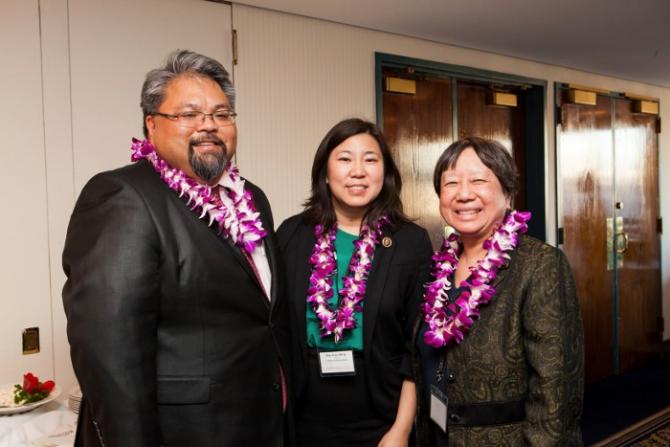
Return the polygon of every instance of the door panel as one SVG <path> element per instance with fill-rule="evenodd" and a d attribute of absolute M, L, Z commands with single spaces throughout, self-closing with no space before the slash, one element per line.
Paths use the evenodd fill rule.
<path fill-rule="evenodd" d="M 658 322 L 661 315 L 660 248 L 656 225 L 659 214 L 658 166 L 658 143 L 655 131 L 655 117 L 633 113 L 631 100 L 598 94 L 596 106 L 561 104 L 561 124 L 557 133 L 561 218 L 564 235 L 563 249 L 568 257 L 575 273 L 583 315 L 586 349 L 586 381 L 590 382 L 642 366 L 652 358 L 653 345 L 661 340 Z M 608 218 L 615 223 L 609 236 L 605 224 Z M 617 229 L 616 221 L 622 221 L 623 229 Z"/>
<path fill-rule="evenodd" d="M 458 138 L 460 139 L 470 136 L 476 136 L 496 140 L 503 144 L 513 156 L 520 175 L 518 183 L 519 190 L 514 200 L 514 207 L 521 210 L 526 210 L 526 161 L 524 134 L 524 112 L 523 103 L 519 100 L 517 107 L 492 106 L 488 104 L 488 97 L 491 93 L 491 89 L 487 85 L 458 81 L 457 90 Z M 519 98 L 523 94 L 519 91 L 513 91 Z"/>
<path fill-rule="evenodd" d="M 607 270 L 607 256 L 606 219 L 611 216 L 613 154 L 611 132 L 611 98 L 598 95 L 596 107 L 565 104 L 561 107 L 561 126 L 557 135 L 560 176 L 562 224 L 564 235 L 563 249 L 569 260 L 576 279 L 584 326 L 586 363 L 585 370 L 586 381 L 591 382 L 613 374 L 613 331 L 611 294 L 612 282 L 612 272 Z"/>
<path fill-rule="evenodd" d="M 384 92 L 382 98 L 384 132 L 403 179 L 402 199 L 407 214 L 428 230 L 434 247 L 438 248 L 442 241 L 444 222 L 439 213 L 439 201 L 433 187 L 433 171 L 437 160 L 446 147 L 453 142 L 453 104 L 457 104 L 457 118 L 459 138 L 473 136 L 497 139 L 512 152 L 520 172 L 519 192 L 515 198 L 515 207 L 526 210 L 524 126 L 524 116 L 523 101 L 515 108 L 492 106 L 486 103 L 491 88 L 481 83 L 458 81 L 448 78 L 438 78 L 405 74 L 401 77 L 414 79 L 416 83 L 416 94 Z M 392 70 L 386 70 L 383 75 L 400 76 Z M 457 99 L 452 97 L 453 83 L 456 83 Z"/>
<path fill-rule="evenodd" d="M 452 120 L 452 98 L 451 81 L 447 79 L 416 79 L 416 94 L 383 92 L 384 133 L 402 177 L 403 184 L 401 196 L 405 211 L 410 218 L 417 219 L 417 223 L 427 229 L 434 247 L 438 247 L 442 241 L 443 220 L 439 213 L 439 201 L 433 186 L 433 171 L 437 160 L 445 148 L 453 141 Z"/>
<path fill-rule="evenodd" d="M 624 266 L 617 269 L 620 333 L 620 368 L 622 372 L 641 366 L 650 360 L 653 344 L 661 341 L 658 320 L 662 313 L 661 307 L 659 239 L 656 226 L 659 215 L 658 164 L 657 136 L 655 132 L 655 116 L 632 113 L 632 101 L 621 99 L 616 101 L 614 126 L 616 190 L 616 201 L 622 204 L 622 209 L 615 209 L 616 214 L 623 217 L 626 240 L 620 241 Z"/>

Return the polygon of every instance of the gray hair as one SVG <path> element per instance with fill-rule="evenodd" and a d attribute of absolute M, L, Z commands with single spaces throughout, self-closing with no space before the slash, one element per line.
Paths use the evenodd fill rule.
<path fill-rule="evenodd" d="M 230 103 L 231 107 L 235 108 L 235 90 L 228 73 L 221 63 L 209 57 L 187 50 L 177 50 L 169 55 L 164 66 L 148 72 L 141 91 L 141 106 L 143 113 L 143 124 L 147 116 L 157 112 L 164 99 L 165 92 L 168 82 L 180 75 L 190 75 L 203 77 L 215 81 L 222 89 Z M 145 137 L 149 134 L 145 123 L 143 129 Z"/>

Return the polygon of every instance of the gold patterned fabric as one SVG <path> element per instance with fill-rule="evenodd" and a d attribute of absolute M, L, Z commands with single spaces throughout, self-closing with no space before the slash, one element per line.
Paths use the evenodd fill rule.
<path fill-rule="evenodd" d="M 471 409 L 476 405 L 499 404 L 523 400 L 526 418 L 521 422 L 483 426 L 462 425 L 449 423 L 449 446 L 582 446 L 579 422 L 581 416 L 583 396 L 583 329 L 574 279 L 566 258 L 561 251 L 529 236 L 523 236 L 508 265 L 500 270 L 493 284 L 497 292 L 491 302 L 481 307 L 481 315 L 460 345 L 451 345 L 446 348 L 446 364 L 449 375 L 447 390 L 450 407 L 464 405 Z M 430 421 L 428 399 L 421 369 L 421 360 L 417 350 L 414 360 L 418 394 L 417 445 L 423 447 L 430 446 L 430 432 L 435 424 Z M 419 321 L 414 334 L 418 334 L 423 321 Z"/>

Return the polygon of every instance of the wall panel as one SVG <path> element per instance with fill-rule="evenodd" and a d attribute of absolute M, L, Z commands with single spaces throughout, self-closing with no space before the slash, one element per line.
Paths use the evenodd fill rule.
<path fill-rule="evenodd" d="M 51 314 L 48 247 L 47 196 L 45 164 L 39 17 L 38 0 L 4 0 L 0 17 L 0 52 L 3 61 L 0 73 L 0 127 L 2 135 L 2 148 L 0 152 L 0 200 L 4 205 L 0 226 L 0 245 L 2 252 L 0 259 L 0 369 L 0 384 L 21 382 L 23 373 L 29 371 L 46 378 L 53 377 Z M 40 327 L 41 353 L 22 356 L 21 336 L 23 327 Z"/>
<path fill-rule="evenodd" d="M 190 49 L 214 57 L 230 68 L 232 54 L 230 24 L 230 5 L 199 0 L 120 0 L 112 2 L 101 0 L 69 0 L 71 80 L 72 84 L 72 108 L 75 178 L 75 189 L 77 193 L 93 174 L 129 163 L 131 137 L 142 137 L 142 117 L 139 105 L 141 85 L 147 72 L 161 64 L 169 52 L 176 49 Z"/>

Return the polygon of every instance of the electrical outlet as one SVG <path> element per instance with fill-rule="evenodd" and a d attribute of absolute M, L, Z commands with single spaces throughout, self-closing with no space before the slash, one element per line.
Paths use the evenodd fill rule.
<path fill-rule="evenodd" d="M 22 335 L 22 346 L 24 355 L 31 354 L 40 353 L 40 348 L 39 327 L 33 327 L 24 329 Z"/>

